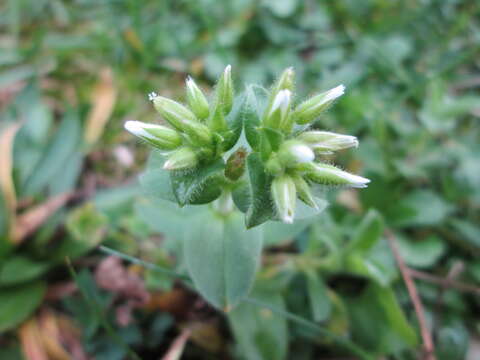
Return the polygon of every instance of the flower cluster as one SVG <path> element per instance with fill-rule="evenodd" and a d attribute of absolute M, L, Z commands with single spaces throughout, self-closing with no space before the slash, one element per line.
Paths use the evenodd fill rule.
<path fill-rule="evenodd" d="M 294 86 L 294 69 L 288 68 L 283 73 L 271 90 L 269 100 L 258 128 L 262 134 L 259 141 L 249 141 L 262 155 L 266 172 L 273 176 L 273 180 L 271 184 L 271 195 L 275 205 L 278 216 L 284 223 L 292 223 L 294 218 L 296 201 L 297 197 L 309 206 L 317 207 L 311 191 L 311 184 L 332 185 L 341 185 L 361 188 L 365 187 L 369 180 L 360 176 L 354 175 L 321 161 L 319 157 L 339 150 L 358 146 L 358 142 L 355 136 L 343 135 L 324 131 L 308 130 L 308 126 L 318 118 L 334 101 L 344 93 L 345 87 L 341 85 L 312 97 L 293 108 L 292 101 Z"/>
<path fill-rule="evenodd" d="M 191 77 L 186 78 L 186 95 L 188 107 L 170 99 L 160 96 L 153 92 L 149 94 L 149 98 L 153 103 L 155 108 L 171 127 L 134 121 L 126 121 L 125 126 L 126 130 L 137 136 L 154 147 L 161 150 L 168 158 L 163 165 L 165 170 L 177 170 L 190 169 L 220 157 L 236 143 L 237 137 L 234 132 L 229 126 L 227 118 L 232 109 L 234 96 L 230 64 L 225 69 L 217 84 L 211 106 L 202 91 Z"/>
<path fill-rule="evenodd" d="M 315 184 L 334 186 L 366 187 L 370 180 L 342 170 L 323 161 L 321 157 L 340 150 L 358 146 L 357 137 L 312 129 L 311 125 L 338 98 L 343 95 L 345 88 L 342 84 L 294 106 L 293 102 L 294 84 L 294 72 L 292 68 L 286 69 L 273 86 L 270 92 L 255 93 L 249 86 L 242 96 L 242 102 L 237 102 L 233 111 L 234 95 L 230 66 L 227 66 L 217 84 L 210 103 L 191 77 L 186 79 L 186 92 L 187 106 L 153 93 L 148 96 L 157 110 L 171 127 L 134 121 L 127 121 L 124 128 L 163 152 L 167 159 L 163 165 L 166 170 L 199 169 L 191 172 L 171 172 L 172 190 L 179 204 L 203 204 L 218 200 L 222 204 L 234 204 L 246 214 L 246 225 L 250 228 L 275 217 L 286 223 L 293 223 L 297 198 L 313 208 L 318 208 L 312 189 Z M 222 158 L 238 141 L 243 128 L 251 150 L 240 147 L 227 159 Z"/>

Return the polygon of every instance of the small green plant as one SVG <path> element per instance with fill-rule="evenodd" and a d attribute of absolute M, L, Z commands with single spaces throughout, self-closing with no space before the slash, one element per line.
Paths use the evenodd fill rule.
<path fill-rule="evenodd" d="M 203 93 L 190 76 L 186 82 L 188 107 L 153 93 L 148 96 L 158 111 L 171 127 L 134 121 L 125 122 L 126 129 L 157 149 L 167 158 L 162 167 L 171 173 L 173 192 L 179 205 L 208 203 L 217 200 L 224 204 L 231 203 L 229 199 L 232 193 L 234 202 L 240 210 L 247 210 L 246 226 L 250 228 L 266 221 L 278 219 L 285 223 L 293 223 L 297 197 L 310 207 L 318 209 L 314 194 L 315 185 L 365 187 L 370 180 L 347 172 L 321 161 L 321 157 L 338 150 L 359 146 L 356 137 L 323 131 L 309 130 L 309 126 L 344 92 L 343 84 L 292 107 L 294 76 L 293 68 L 286 69 L 275 84 L 269 94 L 255 94 L 253 88 L 248 88 L 239 106 L 233 111 L 234 93 L 231 75 L 231 67 L 227 66 L 217 85 L 211 106 Z M 214 184 L 204 184 L 195 188 L 191 197 L 184 199 L 176 185 L 178 178 L 190 178 L 192 184 L 204 172 L 219 162 L 224 166 L 224 176 L 217 176 Z M 227 152 L 234 148 L 240 136 L 243 125 L 250 149 L 241 146 L 226 159 Z M 254 206 L 253 213 L 269 213 L 259 217 L 249 215 Z M 259 198 L 272 200 L 256 205 Z M 244 206 L 246 196 L 249 204 Z"/>
<path fill-rule="evenodd" d="M 294 72 L 292 68 L 286 69 L 269 91 L 252 84 L 239 96 L 235 96 L 231 73 L 231 66 L 227 66 L 217 83 L 212 99 L 208 100 L 192 78 L 186 79 L 186 97 L 188 106 L 152 93 L 148 97 L 170 127 L 133 121 L 126 122 L 125 128 L 156 149 L 142 181 L 147 191 L 163 200 L 158 206 L 172 208 L 165 201 L 177 203 L 183 210 L 184 221 L 180 226 L 185 228 L 178 236 L 184 238 L 184 256 L 191 276 L 198 290 L 213 304 L 228 310 L 247 294 L 252 284 L 260 256 L 262 239 L 262 224 L 271 219 L 292 225 L 296 219 L 312 218 L 325 208 L 327 202 L 319 197 L 319 190 L 326 186 L 366 187 L 369 180 L 360 176 L 351 174 L 323 161 L 321 157 L 338 150 L 358 146 L 356 137 L 323 131 L 311 130 L 311 126 L 345 90 L 343 84 L 293 106 Z M 212 203 L 209 207 L 190 206 Z"/>

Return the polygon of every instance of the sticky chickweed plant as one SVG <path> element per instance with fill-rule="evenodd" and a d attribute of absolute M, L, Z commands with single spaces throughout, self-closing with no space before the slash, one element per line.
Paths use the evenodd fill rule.
<path fill-rule="evenodd" d="M 174 211 L 179 211 L 185 219 L 185 229 L 181 231 L 186 265 L 196 287 L 209 302 L 218 307 L 227 310 L 238 303 L 248 292 L 253 282 L 261 251 L 263 224 L 271 226 L 295 226 L 296 220 L 314 217 L 326 207 L 326 201 L 319 196 L 325 188 L 342 186 L 364 188 L 369 183 L 368 179 L 347 172 L 325 161 L 323 157 L 336 151 L 359 146 L 356 137 L 311 129 L 312 124 L 344 93 L 345 87 L 341 85 L 300 102 L 295 101 L 294 69 L 289 68 L 284 71 L 269 91 L 255 85 L 249 85 L 241 95 L 235 95 L 230 66 L 227 66 L 217 83 L 213 95 L 209 100 L 191 77 L 186 79 L 186 105 L 153 93 L 148 97 L 168 126 L 131 121 L 126 121 L 125 128 L 154 148 L 148 168 L 141 181 L 147 191 L 158 199 L 157 206 L 172 210 L 172 202 L 179 205 Z"/>

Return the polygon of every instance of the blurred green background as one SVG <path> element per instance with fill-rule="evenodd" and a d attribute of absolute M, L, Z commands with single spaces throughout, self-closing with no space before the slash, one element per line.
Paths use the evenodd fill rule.
<path fill-rule="evenodd" d="M 119 250 L 166 267 L 175 267 L 179 244 L 166 233 L 167 224 L 143 196 L 136 179 L 144 169 L 149 150 L 122 129 L 128 119 L 150 122 L 160 121 L 146 95 L 151 91 L 183 101 L 185 77 L 191 74 L 208 93 L 227 63 L 232 65 L 236 89 L 239 94 L 248 82 L 269 86 L 285 67 L 293 66 L 297 74 L 298 99 L 343 83 L 347 92 L 315 126 L 359 137 L 360 148 L 337 155 L 334 162 L 373 180 L 367 189 L 356 191 L 338 189 L 327 193 L 331 205 L 318 221 L 290 240 L 273 236 L 268 244 L 256 294 L 266 301 L 316 322 L 328 330 L 365 348 L 376 358 L 417 359 L 421 341 L 416 316 L 382 231 L 394 234 L 401 256 L 414 273 L 439 359 L 480 359 L 480 261 L 480 2 L 473 0 L 256 0 L 135 1 L 129 0 L 3 0 L 0 9 L 0 359 L 123 359 L 131 347 L 144 359 L 159 358 L 174 348 L 172 341 L 190 338 L 183 352 L 184 359 L 331 359 L 348 353 L 337 343 L 274 314 L 245 306 L 227 317 L 210 309 L 195 294 L 168 277 L 117 261 L 98 251 L 90 251 L 101 242 Z M 310 265 L 330 248 L 344 247 L 374 219 L 378 228 L 365 233 L 375 245 L 352 262 L 322 273 L 322 263 L 311 277 Z M 74 281 L 64 263 L 66 255 L 75 263 Z M 42 339 L 42 331 L 53 340 Z"/>

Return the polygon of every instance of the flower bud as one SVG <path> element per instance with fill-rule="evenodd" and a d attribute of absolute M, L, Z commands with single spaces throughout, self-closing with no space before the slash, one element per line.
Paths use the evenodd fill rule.
<path fill-rule="evenodd" d="M 268 173 L 272 175 L 277 175 L 281 174 L 284 170 L 284 167 L 280 162 L 277 155 L 273 153 L 266 163 L 265 168 Z"/>
<path fill-rule="evenodd" d="M 315 201 L 311 192 L 309 184 L 304 180 L 302 176 L 296 174 L 292 176 L 292 177 L 294 181 L 296 188 L 297 193 L 299 198 L 306 204 L 316 209 L 318 209 L 318 207 Z"/>
<path fill-rule="evenodd" d="M 207 100 L 200 88 L 197 85 L 193 79 L 189 76 L 186 81 L 187 99 L 189 106 L 192 111 L 198 118 L 203 120 L 208 117 L 209 113 L 209 105 Z"/>
<path fill-rule="evenodd" d="M 225 69 L 223 73 L 218 82 L 216 90 L 217 100 L 222 107 L 225 114 L 228 114 L 231 110 L 233 103 L 234 94 L 233 83 L 231 75 L 231 65 L 228 65 Z"/>
<path fill-rule="evenodd" d="M 291 104 L 291 94 L 290 90 L 285 89 L 278 92 L 278 93 L 274 99 L 271 107 L 266 117 L 264 122 L 266 126 L 275 129 L 280 129 L 286 121 L 288 116 Z"/>
<path fill-rule="evenodd" d="M 295 184 L 292 178 L 288 175 L 284 175 L 274 178 L 271 185 L 272 197 L 279 216 L 282 222 L 291 224 L 293 223 L 295 210 L 296 200 L 296 189 Z"/>
<path fill-rule="evenodd" d="M 306 173 L 307 178 L 317 183 L 325 185 L 344 185 L 353 187 L 358 188 L 365 188 L 370 181 L 370 180 L 357 175 L 351 174 L 345 171 L 338 169 L 337 167 L 325 164 L 317 164 L 311 163 L 306 165 L 308 169 Z"/>
<path fill-rule="evenodd" d="M 272 94 L 275 96 L 280 91 L 286 89 L 292 92 L 294 91 L 294 81 L 295 73 L 292 66 L 283 71 L 280 77 L 279 77 L 272 90 Z"/>
<path fill-rule="evenodd" d="M 221 105 L 217 104 L 214 111 L 211 115 L 207 121 L 208 128 L 215 132 L 220 132 L 220 133 L 225 131 L 228 130 L 227 122 L 226 121 L 223 110 Z"/>
<path fill-rule="evenodd" d="M 163 168 L 166 170 L 178 170 L 191 168 L 196 166 L 198 162 L 197 157 L 195 153 L 192 149 L 187 147 L 184 147 L 177 150 L 171 154 L 166 162 L 164 163 Z"/>
<path fill-rule="evenodd" d="M 314 152 L 306 145 L 296 140 L 286 140 L 281 146 L 278 152 L 278 156 L 280 161 L 283 165 L 289 167 L 301 163 L 307 163 L 313 161 L 315 157 Z"/>
<path fill-rule="evenodd" d="M 269 100 L 268 104 L 265 110 L 263 121 L 265 122 L 272 112 L 272 108 L 276 98 L 282 90 L 288 90 L 291 94 L 294 90 L 294 78 L 295 74 L 293 68 L 289 67 L 289 68 L 285 69 L 281 75 L 271 89 Z M 278 124 L 276 128 L 279 128 L 283 127 L 282 124 Z"/>
<path fill-rule="evenodd" d="M 195 117 L 195 116 L 191 111 L 181 104 L 170 99 L 163 97 L 159 96 L 155 96 L 152 100 L 154 104 L 155 109 L 161 114 L 168 123 L 178 130 L 184 130 L 184 123 L 189 122 L 198 122 Z"/>
<path fill-rule="evenodd" d="M 137 121 L 127 121 L 124 126 L 126 130 L 135 135 L 157 148 L 164 150 L 172 150 L 178 148 L 182 143 L 182 138 L 178 132 L 174 130 L 161 125 L 151 124 L 141 122 Z"/>
<path fill-rule="evenodd" d="M 323 111 L 325 111 L 334 100 L 344 94 L 345 87 L 344 85 L 340 85 L 323 93 L 319 94 L 304 102 L 297 106 L 297 107 L 292 114 L 297 124 L 306 124 L 311 122 L 317 118 Z"/>
<path fill-rule="evenodd" d="M 337 134 L 335 133 L 323 131 L 308 131 L 299 135 L 297 139 L 303 142 L 312 148 L 315 152 L 328 153 L 332 151 L 335 151 L 352 147 L 358 147 L 358 139 L 354 136 Z"/>
<path fill-rule="evenodd" d="M 212 144 L 212 133 L 209 128 L 205 125 L 196 121 L 186 121 L 182 123 L 184 133 L 186 134 L 189 140 L 193 144 L 203 146 Z"/>

